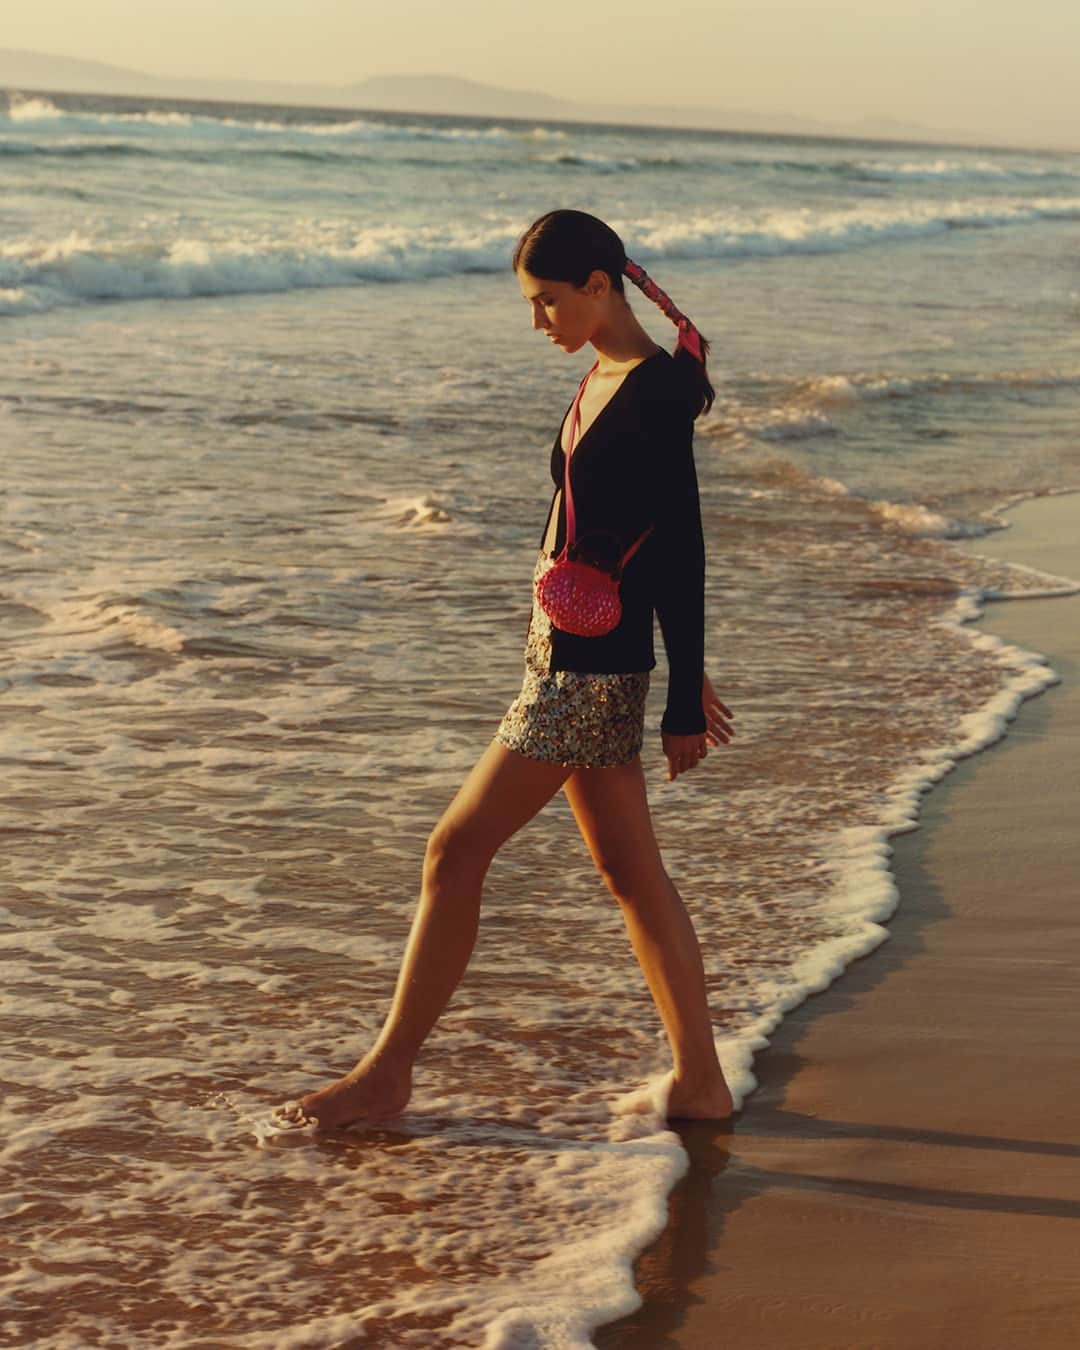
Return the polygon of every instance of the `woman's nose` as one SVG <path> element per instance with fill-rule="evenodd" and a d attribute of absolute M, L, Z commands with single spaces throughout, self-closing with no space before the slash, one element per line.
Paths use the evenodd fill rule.
<path fill-rule="evenodd" d="M 532 325 L 534 329 L 543 328 L 546 326 L 542 315 L 542 311 L 538 308 L 533 309 L 533 320 Z"/>

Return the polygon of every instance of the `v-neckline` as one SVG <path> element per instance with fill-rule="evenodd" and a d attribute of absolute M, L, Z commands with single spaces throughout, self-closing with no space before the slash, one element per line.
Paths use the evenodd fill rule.
<path fill-rule="evenodd" d="M 640 368 L 660 355 L 665 349 L 659 348 L 627 371 L 605 403 L 599 409 L 586 429 L 578 434 L 577 438 L 570 451 L 570 458 L 578 452 L 582 442 L 592 430 L 626 385 L 628 379 Z M 573 408 L 573 400 L 564 415 L 558 434 L 558 444 L 564 455 L 567 453 L 563 444 L 563 434 L 566 429 L 567 420 Z"/>

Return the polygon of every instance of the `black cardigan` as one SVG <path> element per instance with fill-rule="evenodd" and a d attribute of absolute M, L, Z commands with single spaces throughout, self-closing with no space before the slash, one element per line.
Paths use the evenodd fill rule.
<path fill-rule="evenodd" d="M 622 620 L 609 634 L 586 638 L 552 627 L 550 669 L 605 673 L 645 671 L 654 668 L 653 613 L 659 620 L 669 667 L 667 698 L 660 729 L 671 734 L 697 734 L 707 729 L 703 711 L 705 550 L 692 445 L 694 420 L 692 397 L 673 357 L 663 348 L 632 368 L 571 450 L 570 465 L 579 543 L 604 562 L 621 555 L 650 524 L 655 528 L 624 568 L 620 589 Z M 566 529 L 562 488 L 565 462 L 561 426 L 551 453 L 551 475 L 556 486 L 540 542 L 541 550 L 557 503 L 558 517 L 554 557 L 563 549 Z"/>

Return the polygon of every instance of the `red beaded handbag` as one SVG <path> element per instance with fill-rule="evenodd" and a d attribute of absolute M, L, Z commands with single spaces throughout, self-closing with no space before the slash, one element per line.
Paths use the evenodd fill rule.
<path fill-rule="evenodd" d="M 579 404 L 588 378 L 599 365 L 597 361 L 582 381 L 574 401 L 571 415 L 570 450 L 565 456 L 564 497 L 566 508 L 566 540 L 563 550 L 553 564 L 539 579 L 536 592 L 539 604 L 557 628 L 576 635 L 589 637 L 607 634 L 619 624 L 622 612 L 619 588 L 623 568 L 651 532 L 651 525 L 609 570 L 579 556 L 574 507 L 570 483 L 570 459 L 579 421 Z"/>

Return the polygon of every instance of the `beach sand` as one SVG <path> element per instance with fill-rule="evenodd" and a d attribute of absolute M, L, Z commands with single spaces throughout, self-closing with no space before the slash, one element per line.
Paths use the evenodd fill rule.
<path fill-rule="evenodd" d="M 1080 595 L 987 604 L 977 627 L 1046 656 L 1062 681 L 1022 704 L 1004 739 L 963 761 L 921 800 L 918 830 L 890 839 L 901 903 L 888 924 L 890 939 L 788 1015 L 753 1064 L 760 1083 L 732 1124 L 681 1130 L 691 1157 L 691 1170 L 672 1195 L 668 1227 L 635 1266 L 643 1309 L 595 1333 L 601 1350 L 1011 1350 L 1063 1350 L 1076 1344 L 1080 1325 L 1080 976 Z M 1006 515 L 1012 529 L 968 545 L 969 549 L 1080 579 L 1080 494 L 1026 501 Z"/>

